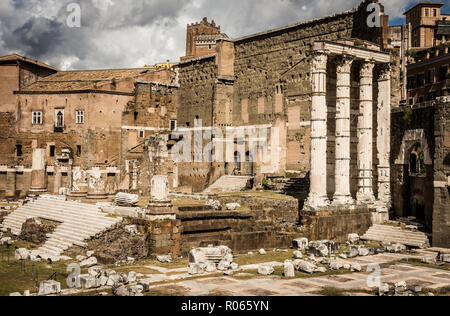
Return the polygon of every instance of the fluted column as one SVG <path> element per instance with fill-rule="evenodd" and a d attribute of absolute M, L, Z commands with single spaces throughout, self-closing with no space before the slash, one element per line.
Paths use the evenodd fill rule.
<path fill-rule="evenodd" d="M 390 153 L 391 147 L 390 143 L 391 129 L 391 83 L 390 68 L 388 63 L 381 68 L 380 75 L 378 79 L 378 96 L 377 119 L 378 124 L 377 139 L 378 158 L 379 162 L 378 169 L 378 199 L 385 205 L 386 209 L 390 208 L 391 202 L 390 164 Z"/>
<path fill-rule="evenodd" d="M 358 188 L 357 199 L 358 203 L 367 204 L 375 203 L 375 197 L 373 191 L 373 77 L 374 63 L 370 62 L 364 62 L 360 71 L 360 101 L 358 125 Z"/>
<path fill-rule="evenodd" d="M 315 51 L 312 60 L 312 69 L 311 73 L 312 87 L 311 126 L 311 166 L 310 179 L 311 181 L 310 194 L 305 205 L 314 208 L 328 206 L 329 202 L 327 195 L 327 163 L 326 159 L 327 155 L 327 114 L 326 93 L 327 71 L 327 62 L 328 58 L 325 52 Z"/>
<path fill-rule="evenodd" d="M 337 83 L 336 106 L 336 145 L 335 182 L 335 191 L 333 204 L 338 205 L 347 204 L 351 204 L 354 202 L 351 195 L 350 186 L 350 163 L 351 141 L 351 131 L 350 133 L 351 115 L 350 93 L 351 85 L 351 67 L 353 62 L 353 58 L 347 56 L 343 56 L 337 60 Z"/>

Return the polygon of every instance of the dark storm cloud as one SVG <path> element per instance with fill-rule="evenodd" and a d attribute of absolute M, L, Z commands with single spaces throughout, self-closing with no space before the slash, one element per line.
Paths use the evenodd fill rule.
<path fill-rule="evenodd" d="M 51 64 L 57 67 L 79 69 L 121 67 L 137 67 L 170 59 L 174 61 L 184 54 L 186 24 L 198 21 L 205 17 L 214 18 L 222 27 L 222 31 L 233 37 L 237 37 L 350 9 L 358 5 L 358 0 L 189 0 L 0 0 L 0 55 L 16 52 Z M 68 28 L 66 21 L 68 16 L 67 7 L 69 3 L 78 3 L 81 8 L 81 28 Z M 382 1 L 391 17 L 399 17 L 408 4 L 408 0 Z"/>

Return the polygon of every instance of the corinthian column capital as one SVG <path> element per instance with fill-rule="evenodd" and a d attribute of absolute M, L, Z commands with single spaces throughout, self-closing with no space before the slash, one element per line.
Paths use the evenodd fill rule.
<path fill-rule="evenodd" d="M 391 68 L 390 64 L 384 64 L 380 67 L 380 71 L 378 81 L 386 81 L 391 79 Z"/>
<path fill-rule="evenodd" d="M 326 53 L 322 51 L 314 51 L 312 55 L 312 64 L 313 70 L 326 70 L 327 66 L 328 57 Z"/>
<path fill-rule="evenodd" d="M 337 68 L 337 73 L 350 73 L 351 67 L 353 63 L 354 59 L 353 57 L 344 55 L 338 58 L 337 59 L 337 64 L 336 62 Z"/>
<path fill-rule="evenodd" d="M 373 77 L 373 72 L 375 65 L 374 63 L 370 61 L 367 61 L 363 63 L 361 67 L 360 72 L 361 77 Z"/>

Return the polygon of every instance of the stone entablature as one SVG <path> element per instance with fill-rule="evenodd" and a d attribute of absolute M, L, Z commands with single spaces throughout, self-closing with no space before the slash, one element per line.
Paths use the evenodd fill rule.
<path fill-rule="evenodd" d="M 363 46 L 355 46 L 356 41 L 346 40 L 337 42 L 319 41 L 314 43 L 311 74 L 312 92 L 311 125 L 311 186 L 310 195 L 306 203 L 306 208 L 317 209 L 326 208 L 330 206 L 348 206 L 356 204 L 351 193 L 350 184 L 351 179 L 350 166 L 352 159 L 357 159 L 358 177 L 358 190 L 355 201 L 359 205 L 367 205 L 375 207 L 386 215 L 390 206 L 390 166 L 389 162 L 390 148 L 390 118 L 391 102 L 390 67 L 390 55 L 381 51 L 378 46 L 367 43 Z M 328 72 L 330 63 L 336 64 L 336 73 L 335 160 L 335 187 L 333 201 L 329 201 L 329 193 L 327 189 L 327 162 L 328 142 L 329 138 L 327 124 L 329 124 L 327 97 L 330 93 L 327 89 Z M 351 73 L 352 65 L 357 62 L 360 64 L 359 75 L 359 117 L 357 125 L 358 139 L 358 146 L 357 157 L 351 157 Z M 373 172 L 373 140 L 375 131 L 377 134 L 378 166 L 378 196 L 376 200 L 374 193 Z M 377 130 L 374 131 L 374 100 L 373 91 L 375 66 L 379 74 L 378 81 L 377 108 Z"/>

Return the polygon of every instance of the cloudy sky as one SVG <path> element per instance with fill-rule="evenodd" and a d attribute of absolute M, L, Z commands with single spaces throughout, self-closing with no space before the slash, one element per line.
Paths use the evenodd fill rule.
<path fill-rule="evenodd" d="M 185 45 L 186 25 L 200 20 L 206 16 L 215 20 L 230 37 L 237 37 L 353 8 L 359 4 L 361 0 L 0 0 L 0 56 L 15 52 L 28 57 L 41 60 L 61 69 L 87 69 L 137 67 L 167 60 L 178 61 L 179 57 L 184 55 Z M 396 23 L 401 23 L 403 18 L 402 13 L 418 0 L 382 0 L 387 12 Z M 66 21 L 70 13 L 67 9 L 70 3 L 78 3 L 81 8 L 81 28 L 69 28 Z M 445 9 L 450 12 L 448 4 Z"/>

